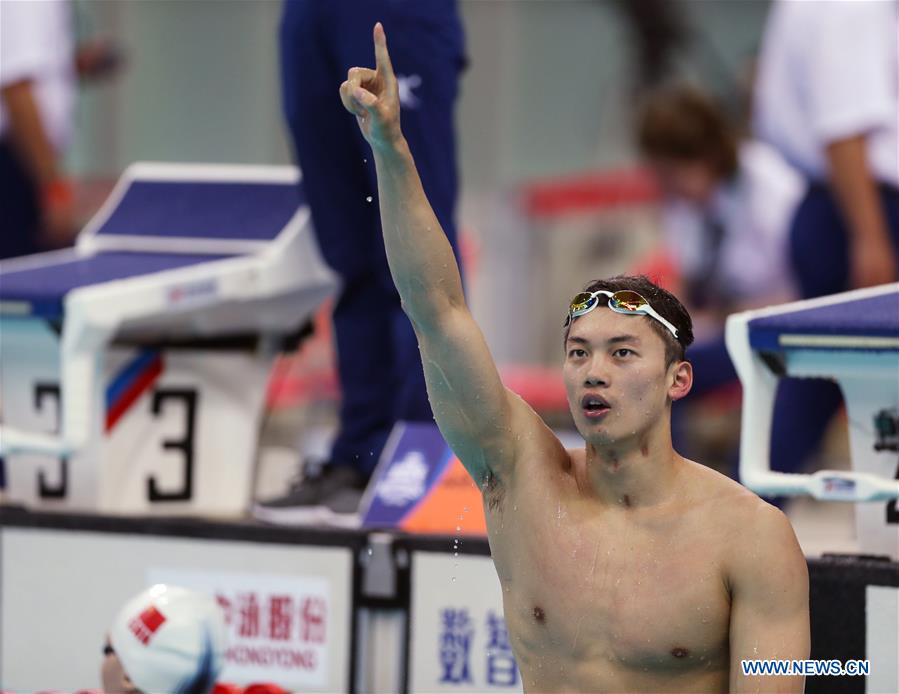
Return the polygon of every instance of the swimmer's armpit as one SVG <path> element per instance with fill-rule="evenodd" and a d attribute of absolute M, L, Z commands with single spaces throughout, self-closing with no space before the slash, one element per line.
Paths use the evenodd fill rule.
<path fill-rule="evenodd" d="M 495 472 L 488 470 L 481 485 L 482 494 L 489 511 L 501 510 L 505 494 L 505 487 Z"/>

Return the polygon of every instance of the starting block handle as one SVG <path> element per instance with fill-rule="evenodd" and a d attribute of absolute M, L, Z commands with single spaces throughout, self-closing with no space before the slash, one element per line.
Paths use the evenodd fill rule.
<path fill-rule="evenodd" d="M 59 434 L 50 434 L 23 430 L 7 426 L 0 426 L 0 456 L 21 453 L 33 453 L 60 456 L 72 455 L 86 447 L 91 441 L 92 427 L 97 426 L 91 416 L 100 381 L 105 347 L 108 337 L 108 330 L 87 325 L 78 304 L 69 302 L 70 324 L 64 328 L 61 349 L 61 417 Z"/>
<path fill-rule="evenodd" d="M 869 502 L 899 499 L 899 480 L 889 480 L 869 473 L 828 470 L 821 470 L 811 474 L 790 474 L 767 471 L 741 466 L 741 480 L 747 487 L 764 496 L 771 496 L 807 494 L 819 500 L 853 502 Z"/>
<path fill-rule="evenodd" d="M 0 457 L 20 453 L 36 453 L 60 456 L 71 453 L 71 448 L 62 437 L 46 434 L 24 431 L 9 427 L 0 427 Z"/>

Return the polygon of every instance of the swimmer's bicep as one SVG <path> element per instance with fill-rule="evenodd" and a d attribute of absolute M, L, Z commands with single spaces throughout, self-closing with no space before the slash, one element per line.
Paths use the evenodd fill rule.
<path fill-rule="evenodd" d="M 479 327 L 465 307 L 450 310 L 432 325 L 424 326 L 413 322 L 417 334 L 429 399 L 436 422 L 447 442 L 477 483 L 481 484 L 488 474 L 512 460 L 513 423 L 511 395 L 503 385 L 488 346 Z"/>
<path fill-rule="evenodd" d="M 767 506 L 764 511 L 753 518 L 752 529 L 746 536 L 747 546 L 735 548 L 734 556 L 738 558 L 732 565 L 730 583 L 732 592 L 730 633 L 731 669 L 731 692 L 757 690 L 761 678 L 767 687 L 775 680 L 784 688 L 777 691 L 802 691 L 802 678 L 748 677 L 742 674 L 741 660 L 779 659 L 800 660 L 808 658 L 810 647 L 807 564 L 788 520 L 779 510 Z"/>

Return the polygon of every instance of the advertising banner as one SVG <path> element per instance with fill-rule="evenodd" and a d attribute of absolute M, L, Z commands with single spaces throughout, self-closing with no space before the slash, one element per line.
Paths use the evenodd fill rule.
<path fill-rule="evenodd" d="M 410 622 L 409 681 L 412 693 L 453 692 L 522 692 L 521 678 L 516 664 L 504 618 L 501 587 L 490 557 L 460 557 L 442 553 L 414 552 L 412 558 L 412 596 Z"/>
<path fill-rule="evenodd" d="M 284 542 L 255 542 L 195 537 L 179 537 L 38 528 L 0 528 L 0 687 L 17 692 L 99 690 L 103 643 L 116 614 L 128 600 L 154 583 L 166 582 L 210 593 L 223 608 L 228 630 L 227 666 L 220 681 L 241 685 L 270 682 L 292 691 L 349 691 L 352 646 L 353 549 L 343 546 L 315 546 Z M 191 519 L 178 522 L 189 533 Z M 205 524 L 201 530 L 206 534 L 215 529 Z"/>

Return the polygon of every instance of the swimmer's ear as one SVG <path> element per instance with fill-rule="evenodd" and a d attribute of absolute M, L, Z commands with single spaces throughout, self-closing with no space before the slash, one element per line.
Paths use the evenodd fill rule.
<path fill-rule="evenodd" d="M 687 395 L 692 387 L 693 379 L 692 364 L 686 360 L 673 363 L 669 371 L 670 384 L 668 390 L 668 396 L 673 401 L 679 400 Z"/>

